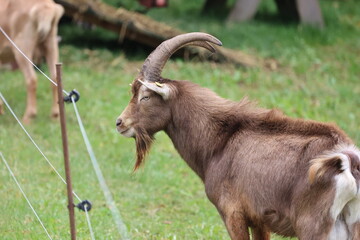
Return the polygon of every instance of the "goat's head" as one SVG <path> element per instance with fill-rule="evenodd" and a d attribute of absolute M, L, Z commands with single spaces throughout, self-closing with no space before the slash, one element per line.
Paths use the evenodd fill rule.
<path fill-rule="evenodd" d="M 161 72 L 166 62 L 173 53 L 182 47 L 188 45 L 196 45 L 207 49 L 213 53 L 215 50 L 211 43 L 222 45 L 220 41 L 211 35 L 203 33 L 190 33 L 177 36 L 164 42 L 155 49 L 148 57 L 145 61 L 138 76 L 131 85 L 133 94 L 129 104 L 121 114 L 116 121 L 117 131 L 125 137 L 134 137 L 136 141 L 137 158 L 135 169 L 139 167 L 143 161 L 146 154 L 150 147 L 154 133 L 165 129 L 171 118 L 171 101 L 175 99 L 178 93 L 176 85 L 170 80 L 161 78 Z"/>

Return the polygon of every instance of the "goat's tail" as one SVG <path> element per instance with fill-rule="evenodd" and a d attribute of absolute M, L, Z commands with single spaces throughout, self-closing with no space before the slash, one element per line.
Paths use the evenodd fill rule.
<path fill-rule="evenodd" d="M 36 27 L 36 30 L 38 34 L 40 42 L 44 41 L 49 34 L 53 27 L 57 25 L 60 19 L 64 12 L 64 10 L 62 6 L 58 4 L 48 3 L 40 3 L 33 6 L 30 11 L 30 17 L 31 19 L 34 23 Z"/>
<path fill-rule="evenodd" d="M 337 154 L 339 155 L 328 156 L 324 156 L 311 160 L 311 165 L 309 169 L 309 180 L 311 184 L 315 182 L 315 181 L 329 179 L 342 172 L 346 169 L 343 167 L 349 165 L 347 157 L 342 154 Z"/>
<path fill-rule="evenodd" d="M 360 193 L 359 189 L 360 183 L 360 151 L 353 145 L 335 147 L 335 150 L 311 161 L 311 165 L 309 169 L 309 180 L 312 185 L 320 183 L 318 184 L 329 186 L 335 191 L 331 208 L 329 210 L 330 215 L 336 223 L 333 228 L 337 234 L 333 231 L 331 239 L 350 239 L 348 235 L 337 235 L 340 233 L 346 233 L 350 231 L 356 234 L 354 230 L 357 232 L 360 229 L 356 229 L 355 224 L 358 225 L 360 221 Z M 351 239 L 357 239 L 354 234 Z M 341 223 L 340 225 L 336 224 Z"/>
<path fill-rule="evenodd" d="M 332 179 L 335 176 L 343 173 L 349 177 L 349 181 L 360 181 L 360 162 L 359 158 L 360 154 L 359 150 L 353 146 L 349 147 L 341 147 L 337 148 L 334 152 L 330 152 L 315 159 L 311 160 L 310 164 L 309 173 L 309 180 L 311 184 L 317 181 L 328 180 Z"/>

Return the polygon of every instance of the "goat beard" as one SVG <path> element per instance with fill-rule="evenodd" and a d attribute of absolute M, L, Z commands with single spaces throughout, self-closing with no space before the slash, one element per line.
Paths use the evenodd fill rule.
<path fill-rule="evenodd" d="M 153 136 L 149 135 L 147 131 L 142 128 L 137 128 L 136 131 L 135 142 L 136 140 L 136 153 L 137 157 L 136 162 L 134 167 L 134 171 L 136 171 L 141 165 L 144 161 L 146 156 L 150 149 L 152 143 L 154 139 Z"/>

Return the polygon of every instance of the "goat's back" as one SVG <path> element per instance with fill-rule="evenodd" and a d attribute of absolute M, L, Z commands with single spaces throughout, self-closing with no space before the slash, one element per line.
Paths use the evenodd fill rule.
<path fill-rule="evenodd" d="M 247 129 L 243 129 L 236 133 L 228 143 L 223 151 L 224 155 L 218 154 L 218 161 L 214 161 L 213 166 L 207 174 L 208 178 L 214 177 L 214 179 L 207 179 L 208 185 L 216 186 L 218 182 L 223 184 L 225 182 L 231 195 L 227 194 L 219 194 L 233 199 L 234 205 L 245 206 L 246 214 L 254 225 L 263 225 L 275 232 L 285 236 L 294 236 L 296 225 L 293 220 L 298 213 L 299 208 L 306 209 L 309 205 L 312 212 L 316 207 L 318 210 L 330 208 L 335 194 L 335 188 L 329 184 L 310 184 L 308 174 L 311 161 L 323 153 L 333 149 L 340 144 L 352 144 L 351 140 L 339 129 L 334 125 L 315 122 L 291 119 L 282 115 L 269 112 L 266 116 L 259 119 Z M 322 198 L 321 204 L 317 207 L 318 201 L 318 195 Z"/>

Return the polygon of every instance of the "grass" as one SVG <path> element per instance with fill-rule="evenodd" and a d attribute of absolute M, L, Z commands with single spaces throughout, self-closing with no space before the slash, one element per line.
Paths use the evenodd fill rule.
<path fill-rule="evenodd" d="M 216 92 L 220 95 L 237 101 L 246 95 L 264 107 L 281 109 L 290 116 L 329 122 L 335 122 L 353 138 L 355 143 L 359 143 L 360 135 L 359 119 L 360 67 L 360 11 L 355 0 L 341 1 L 321 1 L 327 27 L 321 31 L 307 27 L 278 22 L 274 16 L 274 7 L 269 0 L 262 4 L 260 13 L 255 20 L 241 24 L 228 24 L 219 19 L 199 16 L 201 1 L 184 4 L 183 0 L 171 0 L 169 8 L 152 10 L 147 13 L 157 19 L 188 31 L 206 31 L 220 38 L 226 47 L 238 49 L 260 57 L 276 59 L 281 67 L 273 71 L 255 68 L 247 69 L 214 63 L 184 62 L 178 59 L 169 61 L 162 75 L 172 79 L 189 79 Z M 132 173 L 135 149 L 133 140 L 121 137 L 114 129 L 115 120 L 126 105 L 131 95 L 129 85 L 147 54 L 147 50 L 128 44 L 122 47 L 116 45 L 116 36 L 100 30 L 91 33 L 74 27 L 60 26 L 60 32 L 64 39 L 60 48 L 61 60 L 64 64 L 64 86 L 67 91 L 75 88 L 81 92 L 81 98 L 78 107 L 102 170 L 119 209 L 133 239 L 229 239 L 223 223 L 215 209 L 206 197 L 202 183 L 181 159 L 164 133 L 159 133 L 144 167 L 136 173 Z M 0 118 L 0 148 L 45 225 L 54 239 L 69 239 L 66 192 L 64 185 L 45 162 L 7 110 Z M 97 239 L 120 239 L 117 232 L 91 165 L 77 125 L 75 116 L 71 105 L 67 105 L 66 110 L 74 190 L 81 198 L 90 200 L 94 205 L 90 215 Z M 48 239 L 15 185 L 4 165 L 0 162 L 0 210 L 2 214 L 0 221 L 1 239 Z M 63 174 L 62 150 L 59 123 L 49 119 L 51 100 L 49 82 L 39 75 L 38 92 L 38 117 L 27 129 L 56 168 Z M 23 114 L 25 106 L 25 88 L 21 73 L 1 70 L 0 90 L 19 117 Z M 84 214 L 76 210 L 78 239 L 90 239 Z M 96 39 L 96 44 L 92 41 L 74 44 L 74 38 L 84 36 Z M 272 239 L 278 240 L 285 239 L 275 235 Z M 104 40 L 98 37 L 106 34 Z"/>

